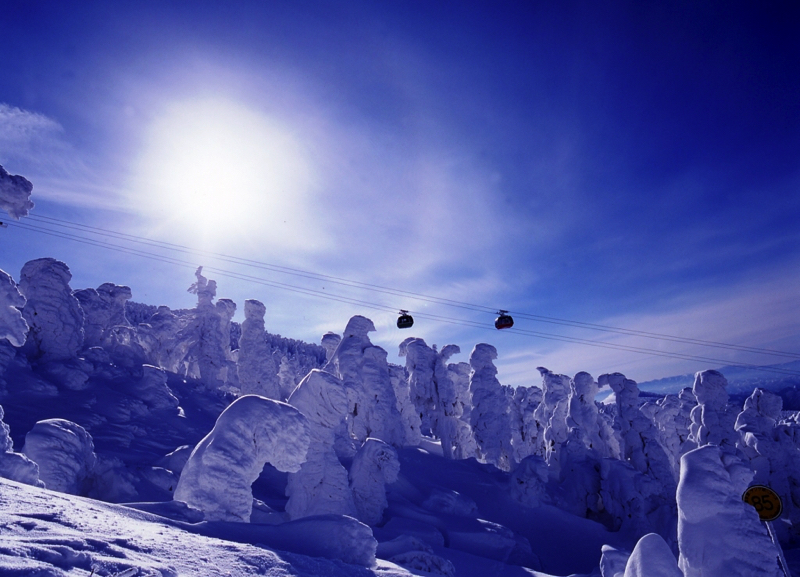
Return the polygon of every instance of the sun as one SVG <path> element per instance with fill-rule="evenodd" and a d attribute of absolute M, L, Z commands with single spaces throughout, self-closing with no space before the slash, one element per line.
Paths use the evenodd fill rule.
<path fill-rule="evenodd" d="M 138 162 L 131 199 L 137 211 L 168 232 L 170 237 L 179 238 L 201 248 L 229 248 L 253 240 L 296 248 L 308 241 L 311 235 L 299 230 L 301 220 L 305 223 L 315 179 L 308 152 L 290 128 L 267 116 L 236 102 L 218 99 L 200 99 L 169 105 L 147 130 L 144 150 Z"/>

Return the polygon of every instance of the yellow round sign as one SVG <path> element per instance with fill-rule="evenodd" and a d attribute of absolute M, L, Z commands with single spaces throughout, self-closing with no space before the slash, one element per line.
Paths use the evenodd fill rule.
<path fill-rule="evenodd" d="M 782 510 L 782 504 L 781 499 L 778 494 L 767 486 L 759 485 L 754 485 L 747 489 L 742 498 L 747 503 L 754 507 L 762 521 L 772 521 L 780 517 Z"/>

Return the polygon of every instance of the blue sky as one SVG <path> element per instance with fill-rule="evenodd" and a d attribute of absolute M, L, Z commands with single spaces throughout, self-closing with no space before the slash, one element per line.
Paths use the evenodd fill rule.
<path fill-rule="evenodd" d="M 787 5 L 760 6 L 734 2 L 630 3 L 331 2 L 20 2 L 11 0 L 0 18 L 0 165 L 34 182 L 32 217 L 38 215 L 415 293 L 548 317 L 800 353 L 800 226 L 800 19 Z M 460 344 L 464 361 L 475 342 L 489 342 L 498 347 L 501 382 L 537 384 L 537 365 L 562 373 L 620 371 L 639 381 L 724 364 L 646 355 L 492 329 L 493 314 L 217 262 L 204 255 L 176 255 L 187 263 L 181 267 L 12 227 L 0 230 L 0 267 L 16 278 L 26 260 L 53 255 L 71 266 L 74 289 L 110 282 L 132 286 L 135 301 L 190 307 L 193 266 L 203 264 L 376 304 L 488 326 L 483 329 L 419 317 L 411 332 L 393 329 L 393 314 L 214 274 L 221 297 L 256 298 L 266 303 L 268 330 L 314 342 L 327 330 L 341 331 L 352 313 L 370 316 L 378 328 L 373 340 L 394 355 L 399 342 L 411 333 L 435 344 Z M 793 359 L 565 326 L 517 317 L 518 329 L 740 363 L 776 363 Z"/>

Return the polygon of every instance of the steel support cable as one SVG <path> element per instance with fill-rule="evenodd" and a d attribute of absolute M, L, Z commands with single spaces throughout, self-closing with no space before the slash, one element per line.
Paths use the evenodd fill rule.
<path fill-rule="evenodd" d="M 627 345 L 607 343 L 548 333 L 513 328 L 505 330 L 511 333 L 558 341 L 657 356 L 687 360 L 718 363 L 731 365 L 728 360 L 662 351 Z M 222 276 L 301 293 L 309 296 L 320 297 L 339 302 L 356 305 L 382 311 L 394 312 L 396 308 L 288 284 L 264 279 L 211 266 L 203 268 Z M 188 268 L 196 268 L 196 265 L 173 258 L 101 242 L 96 240 L 42 228 L 28 223 L 9 223 L 14 226 L 107 249 L 114 250 Z M 493 330 L 481 323 L 426 313 L 412 311 L 417 317 L 488 330 Z M 748 364 L 736 364 L 732 366 L 764 370 L 792 376 L 800 376 L 800 372 L 777 368 Z"/>
<path fill-rule="evenodd" d="M 40 215 L 30 215 L 29 218 L 51 221 L 57 225 L 74 229 L 91 231 L 95 234 L 110 235 L 117 239 L 140 243 L 159 248 L 178 251 L 194 255 L 205 255 L 233 263 L 316 280 L 321 280 L 355 288 L 363 288 L 376 292 L 398 296 L 406 296 L 425 302 L 441 304 L 478 312 L 496 312 L 494 308 L 396 289 L 288 267 L 207 251 L 191 249 L 185 246 L 159 241 L 155 241 L 127 234 Z M 519 311 L 509 311 L 512 315 L 518 318 L 559 325 L 627 335 L 659 340 L 746 352 L 772 355 L 800 359 L 800 353 L 794 353 L 772 349 L 753 347 L 665 334 L 584 322 L 532 314 Z"/>

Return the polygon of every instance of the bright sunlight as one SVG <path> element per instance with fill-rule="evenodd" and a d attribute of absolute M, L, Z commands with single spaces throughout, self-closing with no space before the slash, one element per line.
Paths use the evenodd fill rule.
<path fill-rule="evenodd" d="M 281 248 L 302 248 L 314 243 L 314 236 L 307 223 L 309 197 L 314 185 L 313 170 L 306 151 L 289 128 L 270 118 L 234 102 L 215 98 L 172 104 L 153 124 L 147 133 L 145 150 L 138 165 L 132 202 L 164 234 L 203 249 L 230 248 L 242 242 L 270 243 Z"/>

